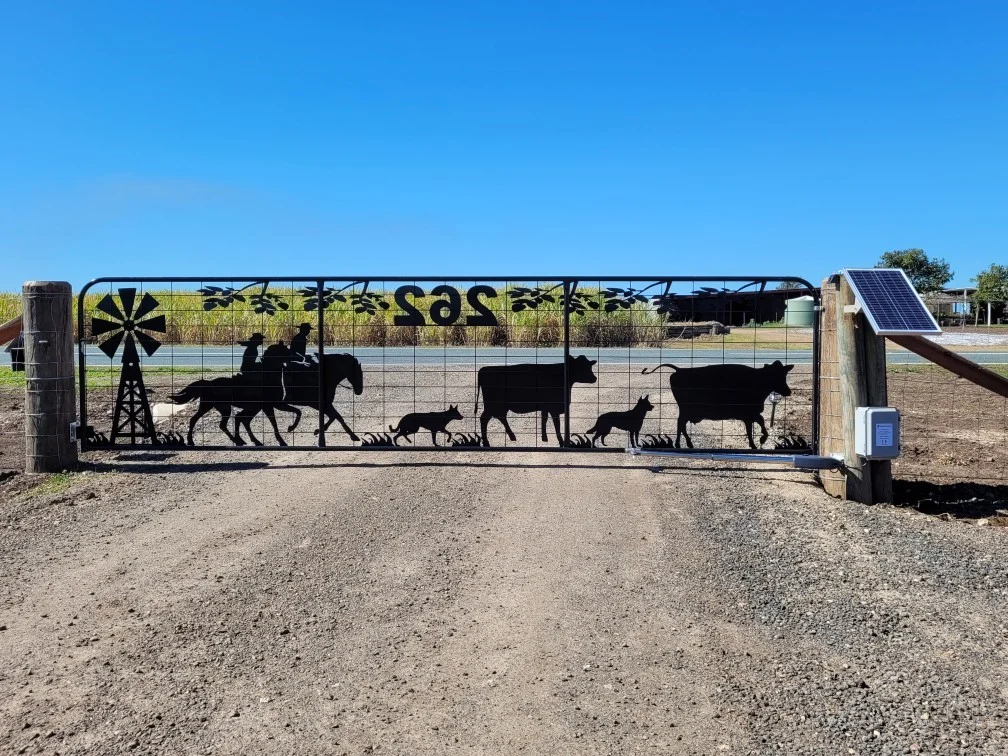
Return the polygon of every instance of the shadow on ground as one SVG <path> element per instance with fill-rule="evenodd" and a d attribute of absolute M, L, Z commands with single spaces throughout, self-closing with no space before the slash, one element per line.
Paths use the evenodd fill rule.
<path fill-rule="evenodd" d="M 680 464 L 640 466 L 623 463 L 537 463 L 496 461 L 418 460 L 280 463 L 260 460 L 205 462 L 171 462 L 175 454 L 167 452 L 152 453 L 121 454 L 109 460 L 82 463 L 80 468 L 101 472 L 119 472 L 161 474 L 238 471 L 269 468 L 278 469 L 319 469 L 329 467 L 368 469 L 462 468 L 531 470 L 535 469 L 574 470 L 616 470 L 641 469 L 656 473 L 674 475 L 713 475 L 743 479 L 766 479 L 773 474 L 786 474 L 790 479 L 816 486 L 815 480 L 804 471 L 785 468 L 764 469 L 747 469 L 726 466 L 714 467 L 703 467 Z"/>
<path fill-rule="evenodd" d="M 992 524 L 1008 525 L 1008 485 L 1000 485 L 964 482 L 944 484 L 898 479 L 893 481 L 894 495 L 894 505 L 915 510 L 928 515 L 945 515 L 954 519 L 974 519 L 987 518 L 992 520 Z"/>

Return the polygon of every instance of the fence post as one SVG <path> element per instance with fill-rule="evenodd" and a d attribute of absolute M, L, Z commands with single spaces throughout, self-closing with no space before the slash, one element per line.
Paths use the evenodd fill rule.
<path fill-rule="evenodd" d="M 889 502 L 892 498 L 891 464 L 886 461 L 867 462 L 855 454 L 855 409 L 861 406 L 885 406 L 887 402 L 886 357 L 884 338 L 875 335 L 862 313 L 845 312 L 845 306 L 855 304 L 854 292 L 841 274 L 825 280 L 822 286 L 822 343 L 820 437 L 821 453 L 825 455 L 843 455 L 844 469 L 840 471 L 822 471 L 820 478 L 826 491 L 832 495 L 867 504 Z"/>
<path fill-rule="evenodd" d="M 23 284 L 23 323 L 25 342 L 26 398 L 25 403 L 26 473 L 56 472 L 76 466 L 78 449 L 70 439 L 70 425 L 76 418 L 72 299 L 72 287 L 66 282 L 28 281 Z"/>
<path fill-rule="evenodd" d="M 876 335 L 860 312 L 857 316 L 861 340 L 864 358 L 867 406 L 888 406 L 886 346 L 885 337 Z M 877 460 L 866 463 L 871 491 L 871 503 L 891 503 L 893 499 L 892 464 L 890 460 Z"/>
<path fill-rule="evenodd" d="M 325 390 L 326 382 L 325 367 L 326 363 L 325 354 L 324 314 L 325 290 L 325 281 L 320 279 L 316 282 L 317 291 L 316 295 L 318 304 L 317 309 L 318 358 L 318 447 L 326 447 L 325 428 Z"/>
<path fill-rule="evenodd" d="M 563 298 L 563 337 L 564 341 L 563 358 L 564 402 L 564 448 L 570 448 L 570 421 L 571 399 L 571 386 L 568 375 L 570 355 L 570 300 L 573 290 L 570 281 L 564 279 L 563 286 L 564 291 Z M 573 282 L 575 289 L 578 282 Z"/>
<path fill-rule="evenodd" d="M 826 456 L 844 455 L 844 442 L 842 420 L 843 405 L 840 396 L 840 378 L 837 346 L 837 298 L 839 287 L 839 277 L 833 276 L 822 281 L 821 292 L 820 342 L 821 346 L 820 372 L 819 453 Z M 846 480 L 843 471 L 826 470 L 819 473 L 820 480 L 826 492 L 833 496 L 842 497 L 846 496 Z"/>

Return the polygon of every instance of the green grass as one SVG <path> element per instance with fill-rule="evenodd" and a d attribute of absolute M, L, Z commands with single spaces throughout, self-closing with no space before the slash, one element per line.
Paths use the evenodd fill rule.
<path fill-rule="evenodd" d="M 186 366 L 158 365 L 160 366 L 145 366 L 142 371 L 146 382 L 151 385 L 164 385 L 157 380 L 160 375 L 170 378 L 174 376 L 190 376 L 208 379 L 225 376 L 231 376 L 236 371 L 227 368 L 217 370 Z M 88 367 L 86 371 L 86 387 L 91 388 L 106 388 L 118 386 L 121 369 L 118 365 L 114 364 L 110 366 L 96 366 Z"/>
<path fill-rule="evenodd" d="M 891 374 L 902 375 L 926 375 L 938 371 L 945 373 L 951 372 L 930 363 L 919 363 L 915 364 L 889 364 L 886 371 Z M 1008 365 L 985 364 L 981 366 L 1008 379 Z"/>
<path fill-rule="evenodd" d="M 148 382 L 156 385 L 158 376 L 199 376 L 209 379 L 222 376 L 232 375 L 234 371 L 229 369 L 213 370 L 196 367 L 166 366 L 147 366 L 143 368 L 144 375 Z M 121 369 L 118 365 L 88 367 L 86 371 L 86 385 L 90 388 L 105 388 L 118 386 Z M 0 371 L 0 387 L 24 388 L 25 383 L 25 372 L 13 372 L 8 366 L 1 366 Z"/>
<path fill-rule="evenodd" d="M 25 372 L 13 372 L 9 366 L 0 366 L 0 387 L 16 387 L 23 388 L 25 384 Z"/>
<path fill-rule="evenodd" d="M 71 487 L 74 481 L 74 476 L 70 473 L 55 473 L 49 475 L 37 485 L 27 490 L 24 495 L 27 497 L 35 497 L 55 495 L 62 492 Z"/>

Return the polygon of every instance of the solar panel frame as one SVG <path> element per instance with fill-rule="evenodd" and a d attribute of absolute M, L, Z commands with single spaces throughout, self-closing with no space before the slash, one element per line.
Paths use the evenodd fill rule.
<path fill-rule="evenodd" d="M 870 325 L 877 335 L 934 335 L 943 332 L 903 270 L 898 268 L 848 268 L 841 271 L 850 285 Z M 891 286 L 898 282 L 896 289 Z"/>

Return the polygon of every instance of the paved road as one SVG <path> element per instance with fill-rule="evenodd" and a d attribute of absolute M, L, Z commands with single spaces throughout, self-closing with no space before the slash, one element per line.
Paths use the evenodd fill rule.
<path fill-rule="evenodd" d="M 629 355 L 630 363 L 644 366 L 665 362 L 689 364 L 719 364 L 723 362 L 758 364 L 779 359 L 787 363 L 806 364 L 811 363 L 811 349 L 803 346 L 786 350 L 733 347 L 725 349 L 708 347 L 692 349 L 686 348 L 671 349 L 625 348 L 574 350 L 578 354 L 584 353 L 607 364 L 625 364 Z M 425 366 L 452 365 L 472 365 L 474 360 L 480 364 L 557 361 L 562 359 L 562 350 L 558 348 L 520 349 L 451 347 L 447 348 L 366 348 L 357 348 L 354 353 L 364 366 L 390 365 L 401 366 L 416 364 Z M 146 365 L 213 368 L 217 369 L 238 368 L 241 362 L 242 347 L 162 347 L 153 357 L 144 359 Z M 964 352 L 970 359 L 983 364 L 1008 364 L 1008 352 Z M 889 364 L 924 363 L 924 359 L 912 353 L 889 351 Z M 89 365 L 108 365 L 108 358 L 96 347 L 88 346 L 86 359 Z"/>
<path fill-rule="evenodd" d="M 723 363 L 760 364 L 778 359 L 790 364 L 810 364 L 812 351 L 804 345 L 786 350 L 733 347 L 724 349 L 711 347 L 666 349 L 635 348 L 629 350 L 622 348 L 574 350 L 576 354 L 586 354 L 606 364 L 625 364 L 629 355 L 631 364 L 644 366 L 667 362 L 697 365 Z M 467 348 L 463 347 L 435 348 L 383 348 L 365 347 L 354 352 L 364 366 L 406 366 L 414 364 L 432 367 L 442 365 L 472 365 L 474 360 L 480 364 L 499 364 L 525 362 L 546 362 L 562 360 L 562 350 L 558 348 Z M 200 367 L 219 370 L 237 369 L 241 362 L 242 348 L 218 347 L 175 346 L 162 348 L 152 357 L 143 357 L 144 365 L 164 367 L 171 366 L 187 368 Z M 1008 364 L 1008 352 L 969 351 L 961 353 L 979 364 Z M 913 353 L 889 351 L 888 358 L 889 364 L 920 364 L 927 361 Z M 109 360 L 96 346 L 87 346 L 86 359 L 89 366 L 109 365 Z M 0 365 L 9 365 L 9 355 L 0 353 Z"/>

